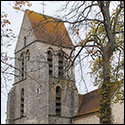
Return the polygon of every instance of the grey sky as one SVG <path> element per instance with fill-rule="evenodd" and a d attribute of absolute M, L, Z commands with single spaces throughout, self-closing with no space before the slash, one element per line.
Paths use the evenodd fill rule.
<path fill-rule="evenodd" d="M 11 5 L 13 1 L 1 1 L 1 10 L 7 13 L 8 15 L 8 17 L 11 23 L 11 27 L 16 35 L 18 36 L 22 22 L 24 13 L 19 11 L 14 10 Z M 44 8 L 44 14 L 52 16 L 55 16 L 60 13 L 59 12 L 58 10 L 63 6 L 63 1 L 58 2 L 58 1 L 53 2 L 49 1 L 44 1 L 44 4 L 46 4 Z M 4 124 L 5 124 L 6 114 L 5 115 L 6 109 L 7 93 L 5 89 L 3 89 L 3 93 L 5 93 L 1 95 L 1 123 Z M 42 1 L 31 1 L 32 5 L 29 9 L 39 13 L 42 13 L 43 11 Z M 14 51 L 17 40 L 17 37 L 15 41 L 13 41 L 13 46 L 10 47 L 6 49 L 7 48 L 3 48 L 8 52 L 9 56 L 14 57 Z M 89 78 L 88 77 L 90 76 L 86 75 L 85 74 L 87 84 L 90 92 L 91 90 L 95 89 L 92 84 L 92 80 L 91 82 Z M 77 75 L 78 87 L 79 89 L 79 85 L 80 87 L 82 83 L 79 83 L 80 79 L 79 67 L 76 71 Z M 84 68 L 84 73 L 87 73 L 88 71 L 88 60 L 85 62 L 84 63 L 85 67 Z M 8 90 L 9 89 L 10 89 L 13 83 L 13 78 L 12 76 L 12 81 L 10 81 L 8 82 L 9 86 Z M 86 91 L 82 90 L 79 92 L 83 93 Z M 27 6 L 26 8 L 28 8 Z M 84 89 L 84 86 L 83 87 Z"/>

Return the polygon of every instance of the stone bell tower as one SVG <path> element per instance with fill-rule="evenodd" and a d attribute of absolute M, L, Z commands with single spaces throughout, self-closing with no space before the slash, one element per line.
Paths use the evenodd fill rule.
<path fill-rule="evenodd" d="M 7 124 L 72 124 L 72 119 L 77 112 L 78 108 L 78 94 L 77 90 L 75 86 L 74 73 L 74 68 L 72 65 L 68 71 L 66 68 L 69 56 L 72 49 L 73 45 L 69 37 L 65 27 L 63 23 L 58 19 L 44 15 L 39 14 L 32 11 L 26 10 L 20 32 L 15 51 L 15 68 L 16 66 L 15 75 L 15 80 L 13 86 L 8 95 L 7 110 Z"/>

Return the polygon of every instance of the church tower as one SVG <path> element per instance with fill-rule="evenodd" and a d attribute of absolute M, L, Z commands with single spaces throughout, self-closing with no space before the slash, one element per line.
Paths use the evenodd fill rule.
<path fill-rule="evenodd" d="M 13 86 L 8 95 L 7 110 L 7 124 L 72 124 L 72 118 L 77 114 L 78 106 L 78 94 L 77 90 L 75 86 L 74 71 L 74 67 L 72 66 L 67 70 L 68 65 L 71 60 L 69 61 L 70 54 L 72 50 L 73 45 L 64 25 L 61 20 L 51 17 L 44 15 L 39 14 L 32 11 L 26 10 L 20 32 L 18 40 L 15 51 L 15 80 Z"/>

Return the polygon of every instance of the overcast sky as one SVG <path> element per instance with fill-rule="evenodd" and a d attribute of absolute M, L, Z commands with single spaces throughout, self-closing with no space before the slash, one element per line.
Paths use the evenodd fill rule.
<path fill-rule="evenodd" d="M 22 22 L 24 13 L 19 11 L 13 10 L 11 4 L 12 6 L 12 1 L 1 1 L 1 10 L 7 13 L 8 15 L 8 17 L 11 23 L 11 26 L 15 34 L 18 36 Z M 63 5 L 63 1 L 58 1 L 60 2 L 55 1 L 55 2 L 48 1 L 44 1 L 44 4 L 46 4 L 44 8 L 44 13 L 45 15 L 54 16 L 54 17 L 59 14 L 59 10 Z M 6 114 L 5 115 L 6 109 L 7 94 L 6 90 L 2 90 L 4 94 L 1 95 L 1 123 L 4 124 L 5 124 Z M 34 11 L 39 13 L 43 13 L 43 7 L 41 3 L 43 2 L 41 1 L 31 1 L 32 5 L 30 8 L 26 7 L 27 8 Z M 6 50 L 9 54 L 9 56 L 14 57 L 14 51 L 17 40 L 17 38 L 14 42 L 13 40 L 13 46 L 10 47 Z M 96 88 L 93 87 L 92 81 L 87 77 L 90 77 L 86 75 L 86 80 L 89 90 L 90 91 Z M 85 65 L 84 70 L 84 72 L 88 71 L 88 63 L 85 62 L 84 65 Z M 76 80 L 77 80 L 79 84 L 78 85 L 78 89 L 80 85 L 81 84 L 83 83 L 79 83 L 80 77 L 80 76 L 78 73 Z M 9 88 L 11 88 L 12 84 L 13 84 L 13 80 L 7 83 L 9 83 Z M 82 90 L 80 90 L 79 89 L 80 93 L 85 93 L 84 89 L 84 85 Z M 78 68 L 77 72 L 79 70 Z"/>

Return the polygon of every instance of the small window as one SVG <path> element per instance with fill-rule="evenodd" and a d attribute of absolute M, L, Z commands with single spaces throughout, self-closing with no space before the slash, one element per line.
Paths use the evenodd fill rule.
<path fill-rule="evenodd" d="M 26 35 L 24 38 L 24 48 L 26 45 Z"/>
<path fill-rule="evenodd" d="M 30 54 L 29 50 L 26 51 L 25 60 L 25 77 L 27 77 L 27 71 L 28 67 L 27 69 L 28 63 L 28 62 L 30 59 Z"/>
<path fill-rule="evenodd" d="M 21 95 L 20 104 L 20 116 L 23 117 L 24 115 L 24 89 L 22 87 L 21 91 Z"/>
<path fill-rule="evenodd" d="M 47 59 L 49 67 L 49 75 L 52 76 L 53 74 L 53 56 L 52 51 L 49 50 L 47 53 L 48 55 L 47 54 Z"/>
<path fill-rule="evenodd" d="M 20 72 L 21 76 L 22 81 L 24 78 L 24 72 L 25 68 L 24 59 L 24 53 L 22 53 L 20 59 L 21 57 L 21 69 L 20 70 L 21 74 Z"/>
<path fill-rule="evenodd" d="M 56 115 L 61 116 L 61 89 L 58 85 L 56 88 Z"/>
<path fill-rule="evenodd" d="M 63 69 L 64 70 L 63 64 L 64 66 L 63 62 L 64 64 L 63 60 L 64 61 L 63 57 L 64 58 L 62 51 L 60 53 L 59 51 L 58 57 L 59 55 L 58 66 L 58 75 L 59 77 L 63 77 L 64 73 Z"/>
<path fill-rule="evenodd" d="M 29 61 L 30 59 L 30 54 L 29 50 L 27 50 L 26 55 L 26 61 Z"/>
<path fill-rule="evenodd" d="M 40 88 L 37 88 L 36 91 L 37 94 L 40 94 Z"/>

